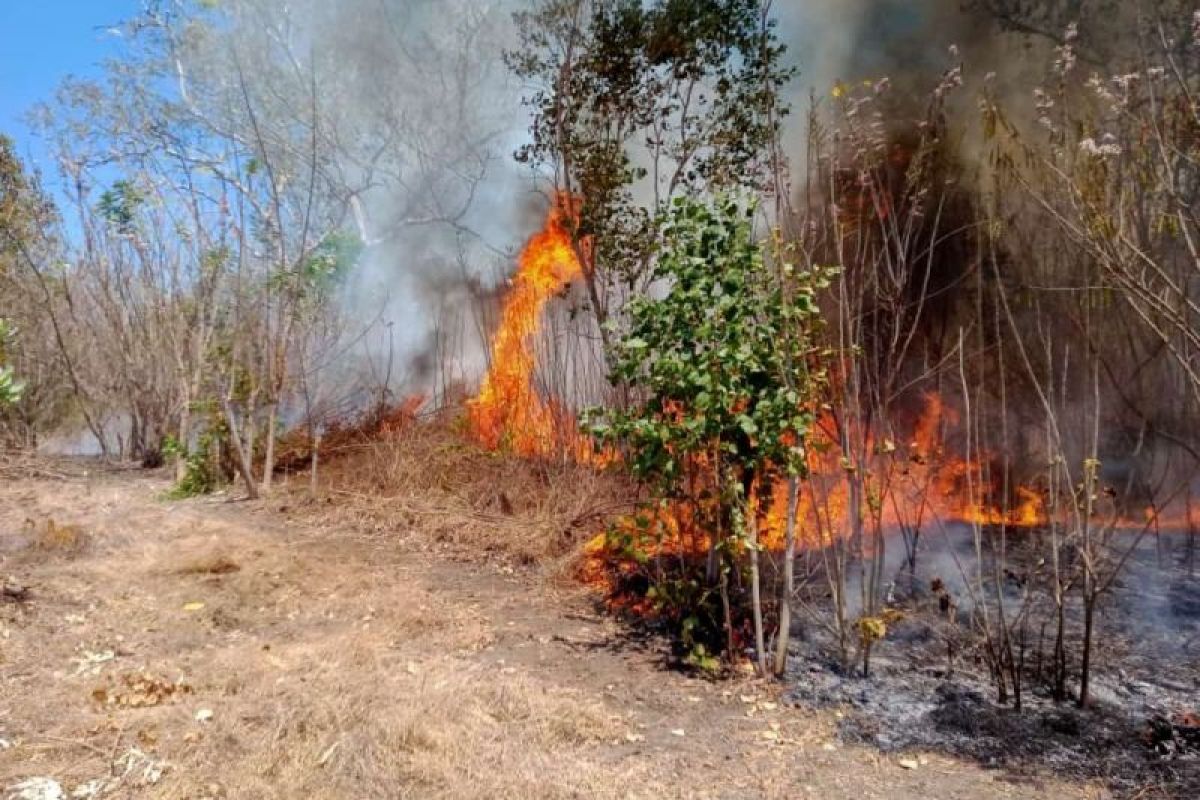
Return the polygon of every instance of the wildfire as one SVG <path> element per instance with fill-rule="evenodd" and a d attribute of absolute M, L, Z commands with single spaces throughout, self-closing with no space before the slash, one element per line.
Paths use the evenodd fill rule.
<path fill-rule="evenodd" d="M 809 436 L 808 476 L 802 481 L 796 512 L 796 535 L 799 548 L 824 548 L 851 534 L 857 518 L 868 531 L 874 524 L 887 531 L 951 522 L 1036 529 L 1049 521 L 1044 494 L 1032 486 L 1016 485 L 1006 497 L 986 467 L 993 458 L 984 451 L 965 457 L 947 451 L 946 436 L 959 427 L 958 415 L 935 393 L 928 393 L 906 445 L 887 438 L 866 441 L 863 453 L 848 459 L 842 447 L 838 420 L 826 413 Z M 544 398 L 535 387 L 535 338 L 548 303 L 584 273 L 566 224 L 576 210 L 570 198 L 557 198 L 541 230 L 531 237 L 522 252 L 492 343 L 490 367 L 475 398 L 468 402 L 468 421 L 471 434 L 488 449 L 506 449 L 523 456 L 562 455 L 584 463 L 603 464 L 616 458 L 612 453 L 596 453 L 588 439 L 579 432 L 570 409 L 555 398 Z M 646 553 L 700 556 L 712 543 L 701 519 L 709 514 L 677 502 L 615 522 L 614 530 L 619 537 L 638 539 Z M 787 508 L 787 484 L 777 479 L 768 498 L 755 502 L 760 542 L 770 550 L 783 546 Z M 605 536 L 598 536 L 589 546 L 589 559 L 597 581 L 602 580 Z M 852 499 L 851 485 L 858 485 L 857 500 Z"/>
<path fill-rule="evenodd" d="M 1011 503 L 1004 501 L 985 470 L 988 454 L 970 460 L 946 451 L 943 438 L 958 426 L 957 414 L 945 407 L 939 394 L 927 394 L 906 449 L 889 440 L 868 443 L 862 460 L 850 463 L 839 444 L 838 421 L 830 414 L 823 415 L 809 435 L 808 476 L 801 482 L 797 505 L 795 533 L 799 549 L 821 549 L 851 535 L 857 518 L 862 530 L 870 531 L 877 524 L 887 533 L 905 527 L 918 529 L 951 522 L 1015 528 L 1034 528 L 1048 523 L 1043 494 L 1031 486 L 1016 486 Z M 710 544 L 692 508 L 677 502 L 637 517 L 617 521 L 614 529 L 618 537 L 638 536 L 645 552 L 700 556 Z M 759 541 L 770 550 L 782 549 L 785 539 L 788 491 L 786 481 L 777 477 L 766 500 L 755 502 Z M 860 484 L 857 515 L 850 486 L 853 482 Z M 867 535 L 863 548 L 872 546 Z M 599 549 L 604 536 L 594 544 Z"/>
<path fill-rule="evenodd" d="M 904 526 L 920 528 L 935 521 L 1028 528 L 1047 524 L 1043 494 L 1031 486 L 1015 486 L 1013 504 L 996 497 L 997 490 L 984 467 L 991 455 L 984 453 L 970 459 L 945 451 L 944 437 L 959 425 L 958 415 L 935 393 L 927 393 L 921 413 L 913 426 L 906 453 L 891 440 L 868 441 L 863 463 L 848 464 L 838 443 L 838 422 L 828 415 L 822 418 L 810 438 L 809 471 L 797 506 L 797 538 L 801 546 L 826 546 L 850 531 L 850 478 L 860 482 L 863 497 L 858 516 L 868 526 L 873 520 L 890 531 Z M 786 486 L 777 486 L 763 516 L 763 539 L 769 547 L 783 543 L 786 514 Z"/>
<path fill-rule="evenodd" d="M 543 228 L 531 237 L 519 257 L 518 268 L 505 301 L 500 322 L 492 340 L 490 366 L 477 396 L 468 402 L 468 422 L 473 436 L 488 449 L 505 448 L 523 456 L 541 456 L 566 453 L 582 461 L 591 461 L 596 458 L 588 441 L 578 432 L 572 414 L 553 399 L 544 400 L 533 385 L 535 366 L 534 338 L 547 304 L 584 273 L 564 223 L 573 211 L 571 199 L 559 196 L 551 208 Z"/>

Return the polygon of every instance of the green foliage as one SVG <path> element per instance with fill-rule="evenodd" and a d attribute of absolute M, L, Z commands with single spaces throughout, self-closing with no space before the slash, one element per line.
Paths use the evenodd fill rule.
<path fill-rule="evenodd" d="M 776 39 L 773 21 L 764 22 L 764 4 L 758 0 L 542 0 L 534 10 L 516 14 L 521 47 L 505 54 L 508 67 L 533 89 L 524 102 L 532 109 L 531 141 L 517 152 L 518 161 L 554 168 L 565 190 L 583 199 L 576 237 L 591 237 L 595 255 L 589 274 L 632 287 L 647 269 L 655 244 L 655 216 L 669 198 L 729 187 L 750 189 L 762 186 L 768 173 L 770 144 L 787 109 L 778 92 L 794 72 L 783 64 L 784 46 Z M 654 204 L 650 211 L 634 199 L 633 184 L 653 180 Z"/>
<path fill-rule="evenodd" d="M 613 353 L 611 380 L 633 387 L 644 400 L 628 410 L 590 413 L 592 430 L 604 443 L 626 446 L 635 477 L 655 485 L 664 496 L 676 496 L 687 476 L 688 459 L 702 454 L 714 455 L 740 478 L 746 473 L 800 475 L 804 469 L 804 440 L 813 418 L 809 401 L 819 374 L 808 368 L 815 353 L 812 332 L 820 317 L 814 295 L 827 276 L 811 274 L 782 281 L 766 266 L 763 249 L 753 238 L 751 207 L 726 194 L 711 205 L 687 199 L 677 200 L 663 229 L 664 245 L 652 276 L 665 285 L 665 293 L 639 296 L 628 305 L 630 328 Z"/>
<path fill-rule="evenodd" d="M 343 230 L 336 230 L 324 237 L 312 250 L 296 269 L 276 272 L 271 278 L 275 289 L 294 292 L 299 299 L 317 302 L 326 298 L 344 280 L 356 263 L 364 248 L 362 241 L 355 233 Z"/>
<path fill-rule="evenodd" d="M 647 597 L 654 605 L 655 612 L 662 618 L 669 620 L 677 626 L 680 645 L 690 664 L 706 671 L 713 670 L 715 659 L 711 658 L 711 649 L 722 640 L 722 607 L 718 590 L 703 580 L 703 575 L 697 570 L 689 571 L 663 572 L 647 590 Z"/>
<path fill-rule="evenodd" d="M 191 450 L 172 436 L 167 436 L 162 447 L 162 455 L 167 459 L 182 457 L 185 463 L 184 475 L 166 494 L 167 499 L 183 499 L 211 493 L 217 488 L 221 478 L 213 467 L 208 454 L 217 433 L 207 432 L 200 437 L 195 449 Z"/>
<path fill-rule="evenodd" d="M 342 281 L 356 263 L 363 250 L 363 243 L 356 233 L 338 229 L 326 236 L 317 246 L 303 264 L 301 270 L 303 278 L 308 287 L 322 293 L 327 291 Z"/>
<path fill-rule="evenodd" d="M 11 367 L 5 366 L 0 366 L 0 409 L 18 403 L 21 398 L 24 388 L 24 384 L 16 379 Z"/>
<path fill-rule="evenodd" d="M 0 409 L 16 404 L 20 401 L 24 388 L 24 384 L 17 380 L 11 367 L 6 364 L 8 350 L 11 342 L 15 336 L 15 332 L 12 326 L 7 320 L 0 318 Z"/>
<path fill-rule="evenodd" d="M 135 184 L 126 180 L 118 180 L 107 190 L 102 193 L 97 204 L 97 211 L 115 231 L 122 235 L 130 235 L 135 232 L 137 215 L 140 208 L 145 202 L 145 196 Z"/>
<path fill-rule="evenodd" d="M 821 321 L 815 293 L 829 283 L 826 271 L 797 274 L 782 260 L 770 267 L 753 234 L 753 206 L 725 194 L 710 204 L 683 198 L 676 200 L 662 227 L 663 245 L 652 274 L 659 290 L 635 298 L 628 307 L 629 328 L 611 353 L 611 381 L 628 386 L 636 399 L 628 408 L 588 410 L 584 422 L 603 445 L 621 447 L 632 474 L 656 493 L 659 511 L 637 516 L 634 524 L 615 528 L 608 537 L 609 553 L 642 569 L 652 584 L 646 594 L 664 618 L 678 621 L 683 644 L 701 660 L 725 625 L 712 574 L 680 532 L 680 526 L 699 526 L 719 558 L 723 586 L 741 586 L 742 557 L 752 545 L 747 539 L 752 489 L 766 496 L 776 478 L 804 474 L 806 436 L 813 422 L 813 399 L 823 377 L 816 363 L 815 332 Z M 664 544 L 679 550 L 677 558 L 663 559 Z M 664 508 L 676 527 L 662 524 Z"/>

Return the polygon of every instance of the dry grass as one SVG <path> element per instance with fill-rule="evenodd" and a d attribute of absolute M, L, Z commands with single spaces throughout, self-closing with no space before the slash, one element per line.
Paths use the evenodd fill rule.
<path fill-rule="evenodd" d="M 356 523 L 383 531 L 414 530 L 437 541 L 484 553 L 510 557 L 523 564 L 546 566 L 550 572 L 572 562 L 584 544 L 603 530 L 611 519 L 634 508 L 635 489 L 621 476 L 574 463 L 518 459 L 483 450 L 466 440 L 446 417 L 405 428 L 342 457 L 325 468 L 325 487 L 357 516 Z"/>
<path fill-rule="evenodd" d="M 235 727 L 234 737 L 250 744 L 254 755 L 245 772 L 256 777 L 239 781 L 239 794 L 257 797 L 524 797 L 617 796 L 601 789 L 609 775 L 587 767 L 587 747 L 620 736 L 615 724 L 603 708 L 565 691 L 548 692 L 520 677 L 490 673 L 479 663 L 455 659 L 424 662 L 400 669 L 354 662 L 368 656 L 351 654 L 319 665 L 309 675 L 306 686 L 268 686 L 254 696 L 252 704 L 271 720 L 271 726 Z M 210 737 L 196 756 L 216 770 L 226 755 L 227 739 Z"/>
<path fill-rule="evenodd" d="M 282 538 L 277 530 L 213 520 L 161 506 L 121 502 L 103 486 L 88 498 L 58 497 L 52 491 L 22 496 L 46 520 L 81 513 L 70 504 L 86 504 L 96 545 L 84 559 L 48 559 L 39 538 L 20 552 L 20 569 L 39 587 L 33 603 L 0 619 L 0 740 L 0 790 L 32 776 L 53 776 L 68 792 L 91 785 L 108 787 L 103 795 L 171 798 L 516 797 L 621 796 L 613 769 L 592 763 L 595 745 L 620 739 L 619 714 L 577 690 L 546 683 L 486 655 L 496 641 L 495 623 L 474 606 L 449 601 L 387 551 L 358 540 Z M 64 547 L 78 539 L 76 527 L 46 522 L 46 537 Z"/>
<path fill-rule="evenodd" d="M 994 785 L 986 775 L 945 762 L 929 772 L 908 772 L 873 754 L 827 747 L 833 722 L 790 713 L 761 687 L 715 684 L 661 671 L 656 653 L 624 648 L 626 630 L 589 612 L 590 605 L 484 560 L 449 560 L 430 553 L 429 536 L 447 521 L 422 513 L 404 541 L 322 523 L 309 515 L 325 503 L 280 515 L 277 496 L 256 504 L 197 500 L 167 504 L 160 499 L 166 482 L 128 474 L 67 484 L 35 480 L 0 485 L 0 569 L 33 588 L 27 603 L 0 603 L 0 791 L 32 778 L 53 778 L 69 796 L 189 799 L 224 798 L 832 798 L 915 800 L 933 795 L 990 798 L 1047 795 Z M 551 533 L 616 491 L 524 464 L 505 464 L 431 430 L 415 442 L 427 471 L 384 449 L 340 469 L 358 469 L 357 481 L 409 479 L 382 505 L 361 504 L 328 513 L 372 514 L 386 527 L 388 503 L 453 503 L 448 515 L 470 530 L 455 534 L 464 546 L 509 536 L 529 553 L 564 553 Z M 17 532 L 24 518 L 67 520 L 86 529 L 92 544 L 79 558 L 53 558 Z M 471 504 L 490 480 L 511 494 L 512 516 Z M 448 472 L 456 463 L 475 471 L 456 484 Z M 516 530 L 522 518 L 540 526 L 535 534 Z M 491 532 L 481 518 L 501 519 Z M 562 495 L 537 499 L 549 487 Z"/>
<path fill-rule="evenodd" d="M 74 524 L 59 524 L 51 516 L 41 521 L 27 520 L 26 525 L 29 536 L 38 550 L 46 552 L 54 552 L 68 554 L 78 554 L 87 548 L 88 536 L 80 525 Z"/>
<path fill-rule="evenodd" d="M 182 575 L 223 575 L 239 571 L 242 567 L 235 561 L 226 555 L 219 553 L 211 553 L 188 561 L 176 571 Z"/>

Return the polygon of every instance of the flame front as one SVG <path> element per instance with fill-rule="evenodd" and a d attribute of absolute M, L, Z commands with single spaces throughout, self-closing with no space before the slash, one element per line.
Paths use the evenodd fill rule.
<path fill-rule="evenodd" d="M 488 449 L 504 448 L 525 456 L 545 456 L 566 450 L 574 457 L 584 460 L 591 449 L 577 430 L 572 415 L 554 400 L 547 401 L 538 394 L 533 381 L 536 363 L 534 340 L 548 302 L 584 273 L 563 218 L 570 213 L 570 201 L 559 197 L 551 209 L 543 229 L 531 237 L 521 254 L 510 292 L 506 296 L 501 319 L 492 341 L 490 365 L 477 396 L 468 402 L 468 420 L 472 434 Z"/>
<path fill-rule="evenodd" d="M 1010 498 L 1001 497 L 987 466 L 992 454 L 979 451 L 966 458 L 945 451 L 945 436 L 959 427 L 958 414 L 935 393 L 927 394 L 906 446 L 889 439 L 866 441 L 862 463 L 851 464 L 841 449 L 838 422 L 828 415 L 819 420 L 809 438 L 808 476 L 802 481 L 796 512 L 796 535 L 799 548 L 824 548 L 850 535 L 854 518 L 888 531 L 946 522 L 1034 529 L 1049 523 L 1046 494 L 1032 486 L 1016 485 Z M 572 199 L 560 197 L 550 210 L 542 230 L 531 237 L 522 252 L 491 346 L 491 362 L 477 396 L 468 402 L 468 423 L 472 434 L 486 449 L 504 449 L 523 456 L 560 456 L 601 466 L 617 459 L 613 452 L 595 452 L 588 438 L 580 433 L 569 408 L 558 397 L 544 397 L 535 386 L 535 340 L 548 303 L 584 273 L 567 225 L 575 208 Z M 673 501 L 644 514 L 617 520 L 614 528 L 642 540 L 651 552 L 701 555 L 712 542 L 703 520 L 712 514 Z M 783 547 L 788 494 L 784 480 L 776 480 L 770 497 L 754 510 L 761 542 L 770 550 Z M 605 536 L 591 542 L 588 560 L 600 580 Z M 1146 520 L 1164 528 L 1179 521 L 1150 514 Z M 858 501 L 851 500 L 851 474 L 860 484 Z M 1183 523 L 1192 526 L 1191 512 Z M 691 469 L 693 477 L 706 471 Z"/>

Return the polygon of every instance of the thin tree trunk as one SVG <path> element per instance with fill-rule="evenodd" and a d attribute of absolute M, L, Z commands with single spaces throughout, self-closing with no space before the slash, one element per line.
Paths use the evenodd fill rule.
<path fill-rule="evenodd" d="M 312 434 L 311 455 L 310 486 L 310 492 L 314 497 L 317 493 L 318 487 L 318 467 L 320 440 L 321 438 L 319 433 Z"/>
<path fill-rule="evenodd" d="M 723 611 L 726 637 L 726 649 L 727 657 L 732 664 L 736 658 L 733 626 L 731 609 L 728 588 L 728 569 L 723 565 L 720 571 L 720 580 L 719 585 Z"/>
<path fill-rule="evenodd" d="M 748 536 L 750 552 L 751 590 L 751 599 L 756 651 L 756 660 L 759 673 L 765 677 L 768 673 L 768 660 L 765 644 L 761 598 L 761 588 L 757 526 L 757 515 L 752 507 L 750 510 L 749 532 Z"/>
<path fill-rule="evenodd" d="M 264 492 L 270 491 L 271 487 L 274 468 L 275 444 L 277 425 L 277 403 L 273 401 L 267 404 L 267 420 L 266 439 L 264 447 L 264 459 L 262 477 L 262 488 Z"/>
<path fill-rule="evenodd" d="M 1080 679 L 1080 690 L 1077 704 L 1079 708 L 1084 708 L 1089 704 L 1090 682 L 1090 671 L 1093 633 L 1095 602 L 1096 597 L 1090 597 L 1085 600 L 1083 641 L 1081 658 Z"/>
<path fill-rule="evenodd" d="M 253 476 L 250 460 L 238 429 L 236 418 L 230 403 L 226 400 L 222 403 L 229 430 L 229 437 L 235 450 L 236 459 L 235 464 L 245 484 L 249 499 L 257 499 L 259 495 L 258 489 Z"/>
<path fill-rule="evenodd" d="M 182 404 L 177 431 L 177 444 L 175 462 L 175 469 L 176 481 L 182 481 L 186 475 L 187 469 L 187 454 L 190 444 L 190 425 L 191 421 L 190 396 L 186 394 Z"/>
<path fill-rule="evenodd" d="M 774 675 L 782 677 L 786 670 L 788 648 L 790 643 L 791 613 L 791 601 L 794 588 L 794 567 L 796 544 L 796 520 L 798 500 L 798 479 L 793 477 L 788 480 L 788 491 L 785 530 L 785 545 L 782 586 L 780 592 L 779 627 L 774 665 Z"/>
<path fill-rule="evenodd" d="M 1066 681 L 1067 663 L 1065 645 L 1065 608 L 1064 601 L 1060 594 L 1056 600 L 1057 605 L 1056 632 L 1054 651 L 1054 689 L 1053 696 L 1056 701 L 1066 700 Z"/>

